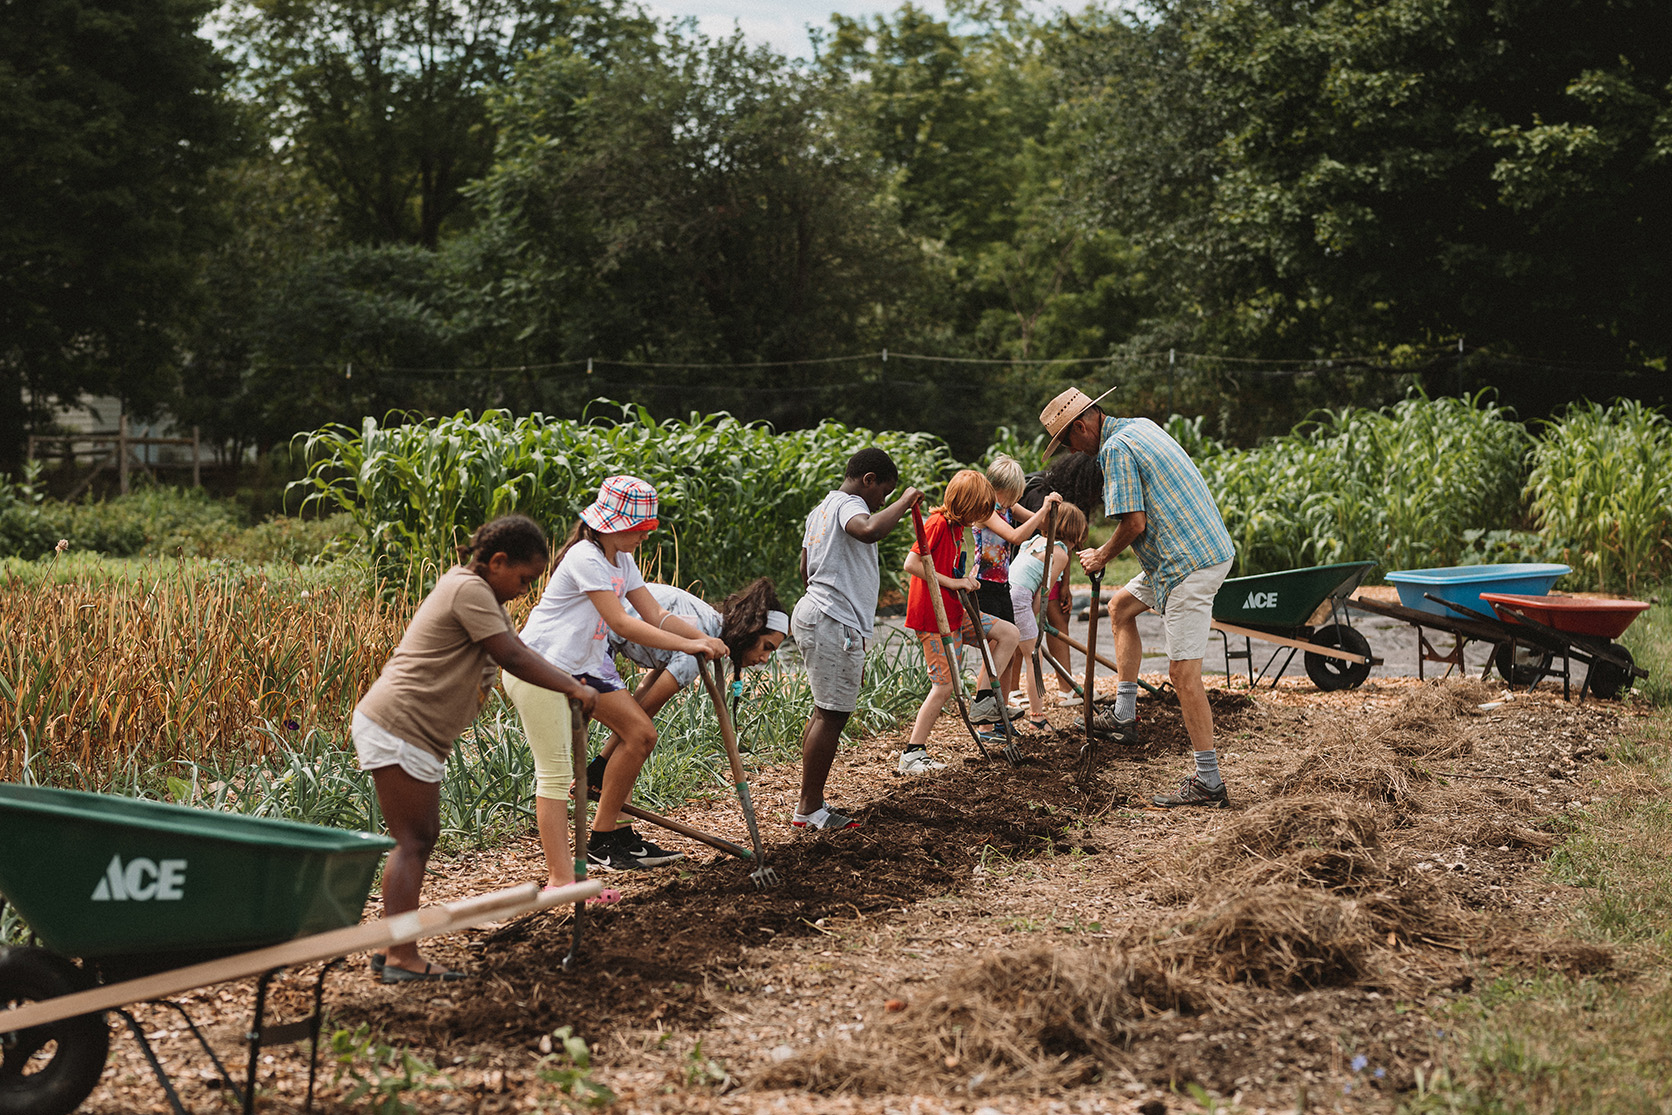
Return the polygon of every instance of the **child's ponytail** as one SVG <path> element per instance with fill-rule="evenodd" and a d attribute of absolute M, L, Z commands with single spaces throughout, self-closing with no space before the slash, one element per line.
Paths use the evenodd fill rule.
<path fill-rule="evenodd" d="M 584 541 L 590 541 L 596 545 L 600 543 L 600 533 L 594 528 L 582 520 L 577 519 L 574 527 L 566 538 L 557 555 L 555 564 L 561 563 L 566 554 L 578 543 Z"/>

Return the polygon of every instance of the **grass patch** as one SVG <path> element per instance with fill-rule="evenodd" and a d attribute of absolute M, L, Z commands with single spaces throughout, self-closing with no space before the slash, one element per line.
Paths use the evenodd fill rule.
<path fill-rule="evenodd" d="M 1577 818 L 1548 864 L 1554 881 L 1581 889 L 1570 905 L 1568 929 L 1577 937 L 1609 942 L 1621 950 L 1620 971 L 1609 977 L 1573 977 L 1545 971 L 1501 976 L 1455 1005 L 1456 1035 L 1447 1072 L 1422 1084 L 1399 1108 L 1414 1115 L 1443 1112 L 1545 1115 L 1644 1115 L 1672 1110 L 1672 1082 L 1664 1068 L 1672 1059 L 1672 877 L 1672 710 L 1634 724 L 1629 737 L 1616 742 L 1608 786 L 1612 799 Z"/>
<path fill-rule="evenodd" d="M 1661 587 L 1656 593 L 1644 598 L 1654 601 L 1653 606 L 1639 617 L 1618 641 L 1629 651 L 1638 665 L 1649 671 L 1650 677 L 1637 680 L 1632 692 L 1640 699 L 1655 707 L 1665 708 L 1672 705 L 1672 585 Z"/>

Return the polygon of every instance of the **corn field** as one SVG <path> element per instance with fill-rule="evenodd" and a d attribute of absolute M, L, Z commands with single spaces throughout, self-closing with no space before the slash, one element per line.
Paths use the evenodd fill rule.
<path fill-rule="evenodd" d="M 394 582 L 421 568 L 418 589 L 451 561 L 453 551 L 479 523 L 513 510 L 530 516 L 556 535 L 565 536 L 604 478 L 620 473 L 637 475 L 659 491 L 661 525 L 637 556 L 646 573 L 717 599 L 755 576 L 771 576 L 788 603 L 800 591 L 796 574 L 804 516 L 842 480 L 847 459 L 860 448 L 876 444 L 889 452 L 900 468 L 902 484 L 937 490 L 955 466 L 943 442 L 928 434 L 878 433 L 829 421 L 809 430 L 782 432 L 720 414 L 657 423 L 646 411 L 623 407 L 605 416 L 576 422 L 498 411 L 386 425 L 369 418 L 359 431 L 331 426 L 300 439 L 314 466 L 304 482 L 312 498 L 351 513 L 365 538 L 377 573 Z M 898 572 L 910 539 L 900 530 L 883 543 L 884 576 Z"/>
<path fill-rule="evenodd" d="M 1650 589 L 1672 576 L 1672 424 L 1664 415 L 1637 402 L 1622 400 L 1607 408 L 1591 403 L 1576 405 L 1558 422 L 1548 423 L 1533 452 L 1533 465 L 1527 490 L 1536 522 L 1548 536 L 1562 541 L 1562 560 L 1573 566 L 1587 583 L 1600 590 L 1630 594 Z"/>

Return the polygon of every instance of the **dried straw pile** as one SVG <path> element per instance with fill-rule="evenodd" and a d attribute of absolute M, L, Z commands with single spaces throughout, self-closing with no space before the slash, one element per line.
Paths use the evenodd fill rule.
<path fill-rule="evenodd" d="M 1112 947 L 1061 950 L 1040 948 L 985 957 L 972 968 L 933 982 L 918 1000 L 872 1024 L 852 1040 L 831 1041 L 768 1069 L 757 1082 L 764 1087 L 799 1087 L 817 1092 L 908 1093 L 923 1091 L 1041 1093 L 1083 1083 L 1112 1058 L 1142 1020 L 1169 1012 L 1194 1013 L 1214 1004 L 1201 984 L 1163 969 L 1155 960 Z"/>
<path fill-rule="evenodd" d="M 1470 752 L 1473 744 L 1457 723 L 1461 717 L 1479 715 L 1478 705 L 1497 696 L 1497 691 L 1477 680 L 1433 681 L 1413 691 L 1396 707 L 1367 717 L 1342 715 L 1324 719 L 1302 743 L 1308 752 L 1274 789 L 1280 795 L 1314 794 L 1341 795 L 1391 806 L 1402 815 L 1422 811 L 1418 790 L 1435 779 L 1425 763 L 1462 757 Z"/>

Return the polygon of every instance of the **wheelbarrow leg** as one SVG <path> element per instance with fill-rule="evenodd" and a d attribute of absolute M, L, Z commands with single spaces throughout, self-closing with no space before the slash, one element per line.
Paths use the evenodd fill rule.
<path fill-rule="evenodd" d="M 184 1108 L 171 1080 L 161 1064 L 138 1022 L 127 1009 L 117 1008 L 111 1012 L 122 1018 L 135 1040 L 163 1091 L 172 1110 L 177 1115 L 190 1115 Z M 249 1107 L 246 1102 L 244 1109 L 248 1113 Z"/>

